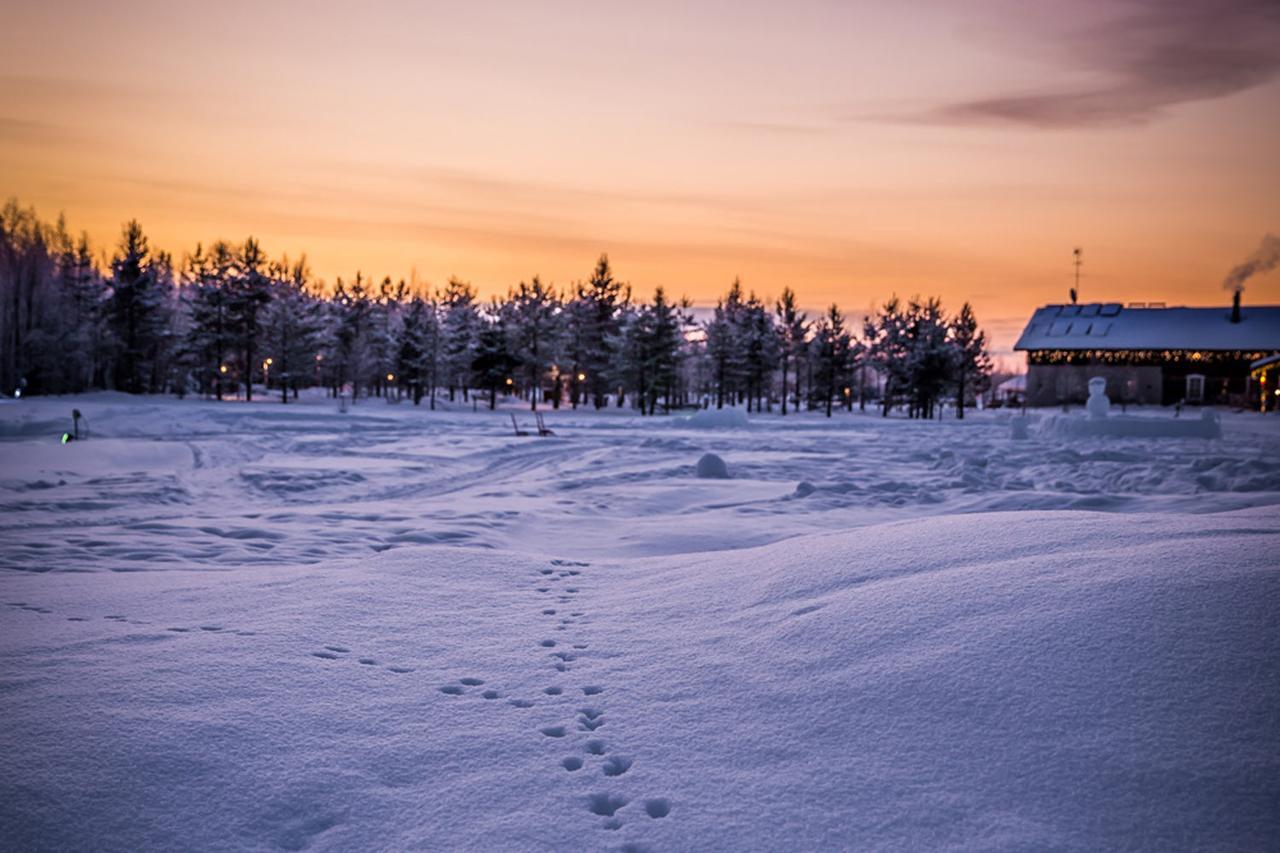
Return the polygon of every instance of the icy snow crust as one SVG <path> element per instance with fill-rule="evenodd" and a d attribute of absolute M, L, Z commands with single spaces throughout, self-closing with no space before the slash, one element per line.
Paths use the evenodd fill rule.
<path fill-rule="evenodd" d="M 933 425 L 866 418 L 752 418 L 747 428 L 717 431 L 616 415 L 550 413 L 557 438 L 514 438 L 496 416 L 361 403 L 345 416 L 321 402 L 292 406 L 131 401 L 105 396 L 0 405 L 0 531 L 6 540 L 0 581 L 0 836 L 6 849 L 830 850 L 835 849 L 1265 849 L 1280 840 L 1280 533 L 1280 420 L 1224 413 L 1222 439 L 1010 438 L 1009 422 L 986 415 Z M 61 447 L 54 443 L 73 404 L 89 417 L 94 439 Z M 735 479 L 698 480 L 694 464 L 705 451 L 724 457 Z"/>

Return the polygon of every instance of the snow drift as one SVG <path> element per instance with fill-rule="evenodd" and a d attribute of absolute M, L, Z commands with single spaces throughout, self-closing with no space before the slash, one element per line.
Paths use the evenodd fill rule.
<path fill-rule="evenodd" d="M 27 575 L 7 578 L 1 645 L 7 718 L 0 760 L 0 833 L 17 848 L 492 849 L 696 849 L 1265 848 L 1280 829 L 1280 733 L 1273 724 L 1280 696 L 1280 580 L 1269 513 L 1247 511 L 1215 516 L 1190 536 L 1183 517 L 1024 513 L 940 517 L 703 556 L 600 563 L 423 547 L 323 569 L 191 573 Z"/>
<path fill-rule="evenodd" d="M 1218 413 L 1212 410 L 1203 410 L 1200 415 L 1182 418 L 1115 415 L 1099 418 L 1076 415 L 1054 415 L 1046 417 L 1040 424 L 1040 434 L 1070 437 L 1112 437 L 1217 439 L 1222 437 L 1222 430 Z"/>
<path fill-rule="evenodd" d="M 750 426 L 750 421 L 745 411 L 737 408 L 727 408 L 723 409 L 706 409 L 698 411 L 684 419 L 685 425 L 698 429 L 715 429 L 744 428 Z"/>

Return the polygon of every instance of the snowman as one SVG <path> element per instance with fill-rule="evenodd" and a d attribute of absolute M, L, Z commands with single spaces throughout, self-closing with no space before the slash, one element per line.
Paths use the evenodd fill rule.
<path fill-rule="evenodd" d="M 1103 377 L 1094 377 L 1088 381 L 1089 394 L 1086 404 L 1086 408 L 1091 418 L 1099 419 L 1107 417 L 1110 406 L 1110 401 L 1105 392 L 1107 380 Z"/>

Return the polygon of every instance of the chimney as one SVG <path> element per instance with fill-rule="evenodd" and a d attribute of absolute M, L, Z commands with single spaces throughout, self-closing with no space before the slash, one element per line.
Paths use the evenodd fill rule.
<path fill-rule="evenodd" d="M 1230 321 L 1233 323 L 1239 323 L 1241 319 L 1240 300 L 1241 302 L 1241 292 L 1238 288 L 1233 294 L 1233 300 L 1232 311 Z"/>

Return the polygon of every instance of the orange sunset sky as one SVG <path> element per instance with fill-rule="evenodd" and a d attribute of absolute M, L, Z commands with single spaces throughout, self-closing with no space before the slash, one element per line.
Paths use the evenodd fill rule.
<path fill-rule="evenodd" d="M 85 230 L 100 248 L 113 246 L 123 220 L 138 217 L 155 245 L 180 256 L 200 241 L 256 235 L 271 255 L 306 253 L 318 277 L 391 274 L 437 285 L 456 273 L 488 295 L 536 273 L 561 285 L 584 277 L 603 250 L 642 296 L 658 284 L 705 305 L 740 275 L 745 287 L 772 296 L 790 285 L 812 309 L 834 301 L 856 316 L 889 294 L 939 294 L 952 309 L 970 299 L 1001 350 L 1008 348 L 1034 305 L 1067 299 L 1073 246 L 1084 247 L 1082 299 L 1225 305 L 1223 275 L 1280 225 L 1280 5 L 1272 0 L 1159 2 L 983 2 L 196 3 L 123 1 L 6 3 L 0 37 L 0 192 Z M 1280 272 L 1250 280 L 1245 303 L 1280 302 Z"/>

